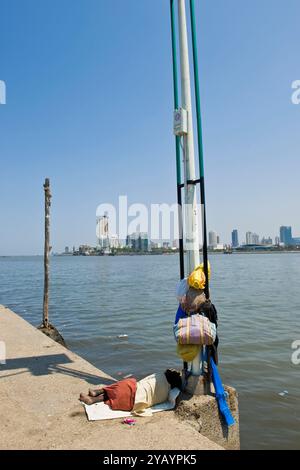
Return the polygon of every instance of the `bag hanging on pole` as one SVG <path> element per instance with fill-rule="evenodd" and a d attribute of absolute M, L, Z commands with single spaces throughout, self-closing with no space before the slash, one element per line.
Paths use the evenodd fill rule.
<path fill-rule="evenodd" d="M 176 340 L 178 344 L 185 344 L 204 345 L 208 346 L 212 345 L 215 341 L 216 337 L 216 325 L 210 322 L 209 319 L 204 316 L 197 314 L 184 318 L 181 318 L 178 322 L 174 327 L 174 333 Z"/>
<path fill-rule="evenodd" d="M 187 345 L 177 344 L 177 348 L 176 351 L 178 356 L 185 362 L 192 362 L 195 358 L 200 352 L 201 345 Z"/>

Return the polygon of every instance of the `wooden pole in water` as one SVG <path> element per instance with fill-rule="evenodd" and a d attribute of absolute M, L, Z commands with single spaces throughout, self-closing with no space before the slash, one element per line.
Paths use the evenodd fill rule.
<path fill-rule="evenodd" d="M 63 338 L 59 332 L 49 321 L 49 283 L 50 261 L 50 254 L 51 250 L 50 241 L 50 212 L 51 200 L 50 181 L 47 177 L 43 186 L 44 187 L 45 201 L 45 229 L 44 252 L 44 286 L 43 309 L 43 320 L 41 325 L 38 329 L 53 340 L 66 347 L 67 346 Z"/>
<path fill-rule="evenodd" d="M 44 184 L 45 202 L 45 230 L 44 253 L 44 287 L 43 310 L 43 327 L 48 328 L 49 326 L 49 314 L 48 310 L 49 304 L 49 257 L 51 249 L 50 244 L 50 212 L 51 200 L 50 181 L 47 177 Z"/>

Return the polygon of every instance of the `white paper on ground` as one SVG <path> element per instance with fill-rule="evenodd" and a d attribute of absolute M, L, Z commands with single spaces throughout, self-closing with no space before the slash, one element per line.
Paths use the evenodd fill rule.
<path fill-rule="evenodd" d="M 89 421 L 104 420 L 123 418 L 136 415 L 129 412 L 118 411 L 112 410 L 109 406 L 102 402 L 91 405 L 87 405 L 83 403 Z M 153 413 L 170 410 L 175 408 L 176 400 L 180 392 L 179 388 L 175 388 L 169 391 L 168 401 L 154 406 L 146 410 Z M 148 416 L 151 416 L 150 412 Z"/>

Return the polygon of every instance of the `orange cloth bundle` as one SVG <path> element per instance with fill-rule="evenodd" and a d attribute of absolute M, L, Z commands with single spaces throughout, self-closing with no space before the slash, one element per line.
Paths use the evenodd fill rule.
<path fill-rule="evenodd" d="M 103 389 L 107 398 L 104 402 L 113 410 L 128 411 L 132 411 L 135 401 L 136 387 L 137 387 L 135 378 L 129 378 L 115 383 L 109 386 L 103 387 Z"/>

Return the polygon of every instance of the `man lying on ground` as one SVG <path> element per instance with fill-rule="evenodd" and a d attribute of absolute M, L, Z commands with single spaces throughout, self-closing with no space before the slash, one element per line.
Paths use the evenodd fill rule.
<path fill-rule="evenodd" d="M 147 415 L 146 409 L 158 404 L 165 402 L 168 398 L 170 390 L 174 388 L 182 389 L 182 382 L 180 373 L 173 369 L 168 369 L 163 373 L 153 374 L 139 381 L 134 378 L 125 379 L 96 390 L 89 390 L 88 395 L 80 394 L 79 400 L 88 405 L 101 402 L 109 405 L 112 410 L 130 411 L 138 415 Z"/>

